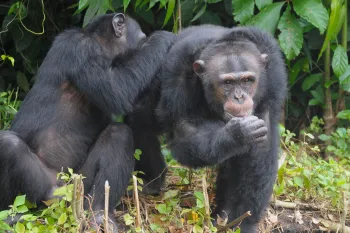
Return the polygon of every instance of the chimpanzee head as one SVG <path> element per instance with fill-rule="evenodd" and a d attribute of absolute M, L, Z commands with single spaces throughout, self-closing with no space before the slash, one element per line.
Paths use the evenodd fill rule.
<path fill-rule="evenodd" d="M 205 97 L 210 108 L 219 114 L 225 119 L 229 119 L 233 117 L 245 117 L 253 114 L 254 108 L 254 101 L 265 92 L 266 87 L 262 86 L 266 82 L 260 80 L 265 78 L 264 72 L 267 59 L 267 54 L 261 54 L 255 44 L 249 41 L 227 41 L 207 46 L 201 53 L 198 60 L 193 63 L 193 69 L 203 84 Z"/>
<path fill-rule="evenodd" d="M 142 31 L 139 24 L 132 18 L 122 13 L 117 13 L 115 14 L 106 14 L 99 17 L 90 23 L 86 26 L 85 31 L 87 33 L 97 40 L 97 41 L 103 48 L 105 53 L 108 57 L 112 58 L 117 55 L 121 54 L 133 49 L 137 48 L 140 43 L 147 37 Z"/>

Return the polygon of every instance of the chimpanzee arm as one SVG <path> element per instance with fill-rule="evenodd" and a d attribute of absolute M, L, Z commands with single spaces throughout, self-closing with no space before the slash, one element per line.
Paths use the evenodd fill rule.
<path fill-rule="evenodd" d="M 176 124 L 173 135 L 173 139 L 170 144 L 173 156 L 181 163 L 193 167 L 197 167 L 217 164 L 223 162 L 229 158 L 247 153 L 253 148 L 267 149 L 269 144 L 267 140 L 269 136 L 270 126 L 268 119 L 269 115 L 267 112 L 262 115 L 263 120 L 255 116 L 251 116 L 243 118 L 234 118 L 226 123 L 219 120 L 211 120 L 198 118 L 194 120 L 183 120 Z"/>
<path fill-rule="evenodd" d="M 176 36 L 168 32 L 155 32 L 148 40 L 136 53 L 131 56 L 126 56 L 125 60 L 120 64 L 111 65 L 111 61 L 104 56 L 91 54 L 72 76 L 71 80 L 78 90 L 87 95 L 89 100 L 108 114 L 124 114 L 133 110 L 134 102 L 141 91 L 149 85 L 156 74 L 165 58 L 167 52 Z"/>

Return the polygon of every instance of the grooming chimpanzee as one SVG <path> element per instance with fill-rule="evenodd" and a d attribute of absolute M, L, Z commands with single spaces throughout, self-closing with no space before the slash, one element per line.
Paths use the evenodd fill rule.
<path fill-rule="evenodd" d="M 173 156 L 181 163 L 194 168 L 210 165 L 219 165 L 219 173 L 217 178 L 216 207 L 214 218 L 218 215 L 231 221 L 250 210 L 253 215 L 243 221 L 240 227 L 243 232 L 255 232 L 262 213 L 269 201 L 276 175 L 279 140 L 278 124 L 282 104 L 285 99 L 286 91 L 286 72 L 280 50 L 274 39 L 266 33 L 254 28 L 235 28 L 231 29 L 211 26 L 200 26 L 187 29 L 178 35 L 178 39 L 169 52 L 161 74 L 161 95 L 157 110 L 157 114 L 169 135 L 169 144 Z"/>
<path fill-rule="evenodd" d="M 38 71 L 35 84 L 26 97 L 12 124 L 10 131 L 0 131 L 0 185 L 3 190 L 0 194 L 0 209 L 7 208 L 19 193 L 26 194 L 28 199 L 36 203 L 51 198 L 53 189 L 59 185 L 56 180 L 56 173 L 65 168 L 69 167 L 87 177 L 84 181 L 85 191 L 90 195 L 94 190 L 93 210 L 98 211 L 104 209 L 104 184 L 107 179 L 111 187 L 110 194 L 111 211 L 125 190 L 134 167 L 134 149 L 132 133 L 128 126 L 112 122 L 111 114 L 126 114 L 134 110 L 134 104 L 140 93 L 150 85 L 175 38 L 173 34 L 165 31 L 156 32 L 147 39 L 136 21 L 121 13 L 103 15 L 92 22 L 83 29 L 73 29 L 65 31 L 57 37 Z M 102 215 L 97 214 L 97 221 L 102 222 Z"/>

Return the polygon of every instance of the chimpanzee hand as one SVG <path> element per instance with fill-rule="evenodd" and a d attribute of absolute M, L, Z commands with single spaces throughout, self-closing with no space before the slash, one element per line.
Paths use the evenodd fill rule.
<path fill-rule="evenodd" d="M 225 127 L 227 131 L 233 138 L 237 139 L 240 143 L 244 144 L 255 145 L 259 143 L 265 142 L 267 139 L 268 128 L 266 126 L 265 122 L 261 119 L 255 116 L 250 116 L 242 118 L 240 117 L 235 117 L 230 120 L 225 126 Z"/>

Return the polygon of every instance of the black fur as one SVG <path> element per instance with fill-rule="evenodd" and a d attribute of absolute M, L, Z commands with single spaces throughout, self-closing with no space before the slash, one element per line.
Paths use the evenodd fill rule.
<path fill-rule="evenodd" d="M 127 16 L 114 25 L 120 31 L 116 32 L 112 25 L 114 14 L 109 14 L 100 17 L 83 29 L 71 29 L 64 32 L 57 37 L 38 71 L 35 84 L 26 97 L 12 124 L 10 131 L 0 131 L 0 184 L 4 191 L 0 193 L 0 208 L 5 209 L 12 203 L 16 195 L 23 193 L 32 201 L 38 203 L 51 197 L 53 188 L 57 186 L 56 175 L 62 168 L 72 167 L 75 172 L 81 172 L 87 177 L 84 181 L 86 194 L 94 194 L 93 210 L 102 210 L 104 206 L 104 183 L 107 179 L 111 187 L 110 194 L 111 211 L 125 190 L 134 167 L 134 149 L 132 132 L 126 124 L 112 123 L 111 114 L 127 114 L 133 111 L 135 103 L 140 93 L 150 85 L 175 38 L 173 34 L 168 32 L 156 32 L 146 39 L 137 22 Z"/>
<path fill-rule="evenodd" d="M 217 178 L 216 209 L 213 214 L 214 218 L 218 214 L 223 217 L 228 217 L 229 222 L 248 211 L 253 215 L 242 222 L 241 226 L 242 232 L 255 232 L 258 223 L 271 195 L 277 169 L 277 162 L 279 143 L 278 123 L 282 104 L 285 100 L 287 79 L 284 62 L 279 48 L 276 42 L 270 35 L 254 28 L 227 28 L 205 25 L 186 29 L 178 35 L 178 39 L 171 49 L 161 73 L 161 95 L 157 110 L 157 114 L 167 133 L 172 154 L 180 163 L 192 167 L 199 167 L 219 164 L 219 173 Z M 248 41 L 256 45 L 261 54 L 268 54 L 268 60 L 261 75 L 254 101 L 254 115 L 237 122 L 231 121 L 227 122 L 213 105 L 214 97 L 209 95 L 206 84 L 201 81 L 193 71 L 192 64 L 202 56 L 210 56 L 209 50 L 223 42 Z M 254 144 L 242 137 L 249 134 L 249 121 L 255 121 L 262 118 L 268 129 L 267 140 L 261 145 Z"/>

